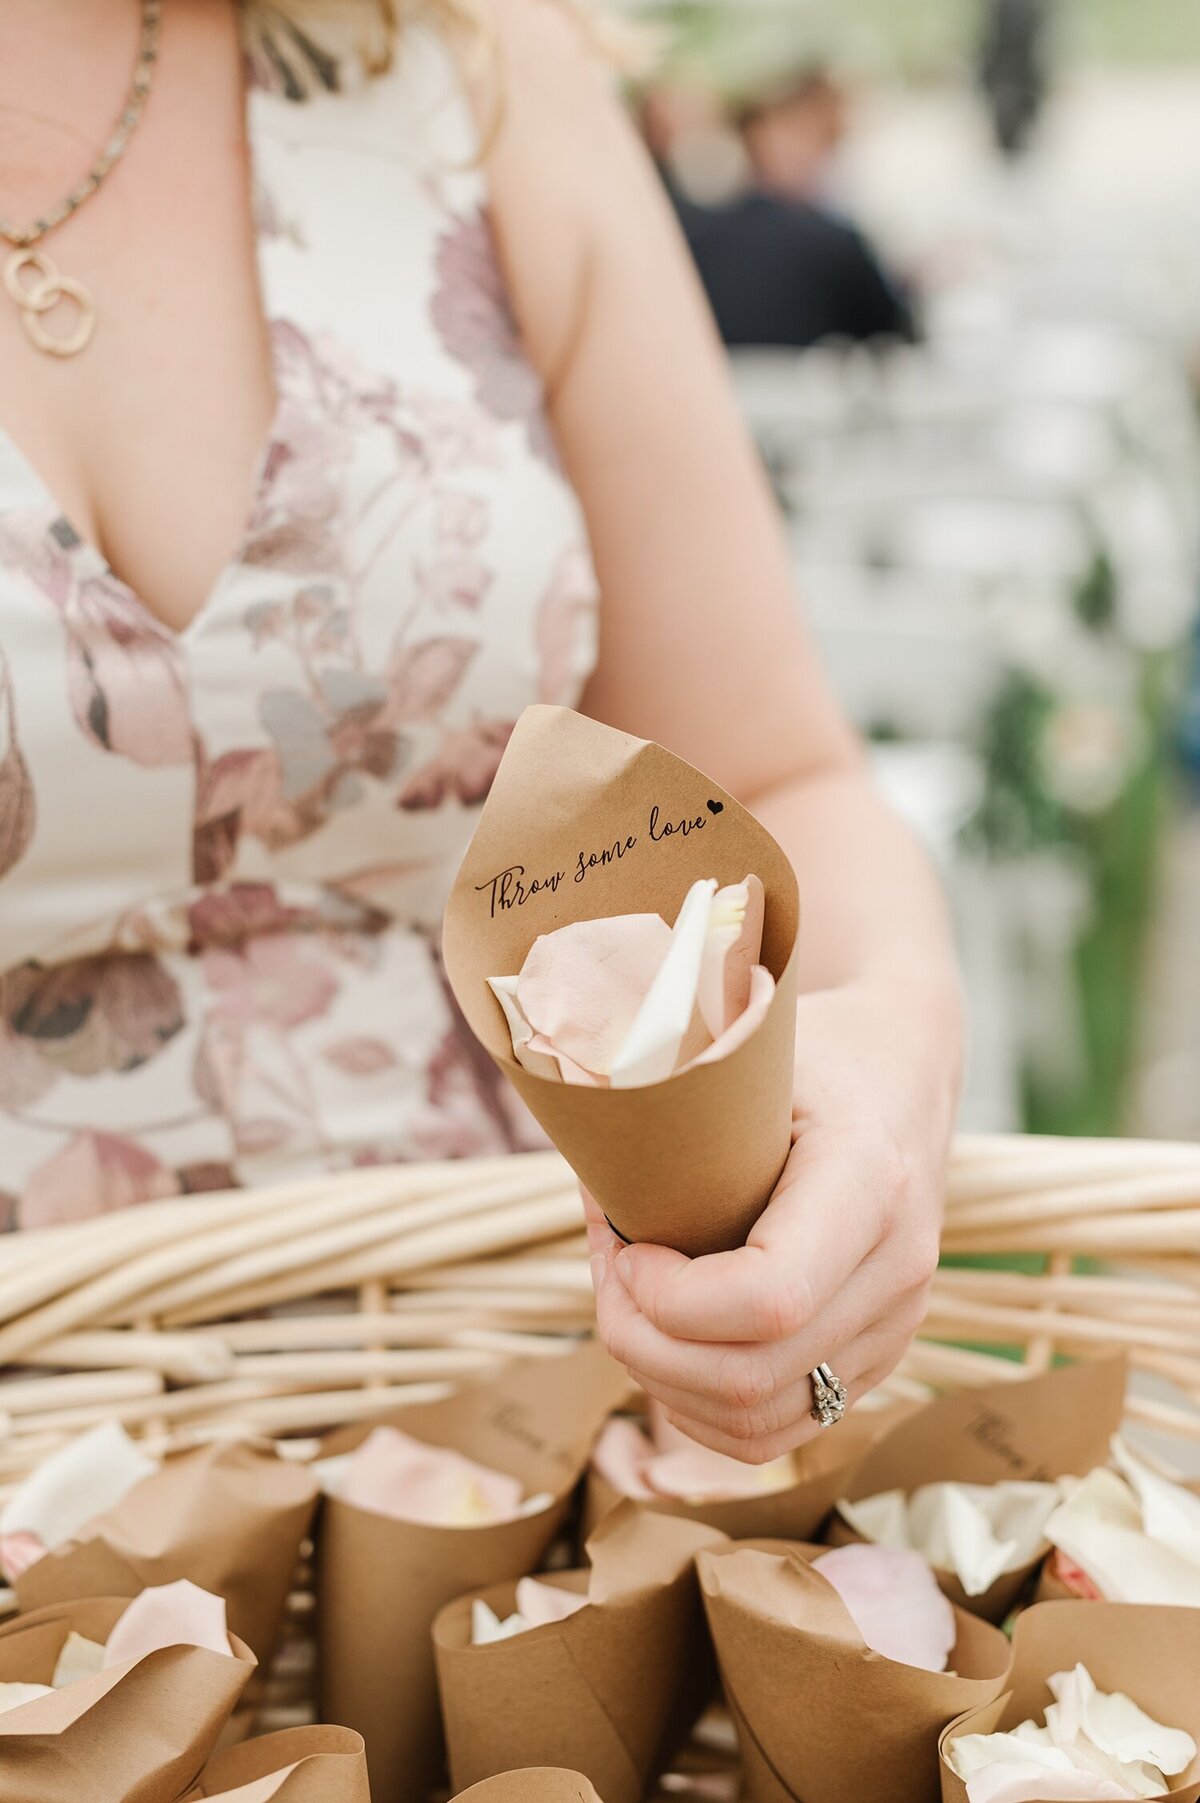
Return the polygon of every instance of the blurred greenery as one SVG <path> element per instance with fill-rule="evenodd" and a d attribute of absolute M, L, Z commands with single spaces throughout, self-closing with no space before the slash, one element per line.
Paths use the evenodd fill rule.
<path fill-rule="evenodd" d="M 918 81 L 960 74 L 970 61 L 984 0 L 803 0 L 624 0 L 627 7 L 668 25 L 675 48 L 672 60 L 734 93 L 779 75 L 788 63 L 826 57 L 867 74 L 897 73 Z M 1193 0 L 1053 0 L 1060 46 L 1068 65 L 1083 61 L 1200 62 L 1200 6 Z"/>

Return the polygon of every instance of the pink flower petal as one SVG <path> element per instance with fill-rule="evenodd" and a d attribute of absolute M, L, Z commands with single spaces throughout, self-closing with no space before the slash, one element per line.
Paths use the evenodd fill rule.
<path fill-rule="evenodd" d="M 645 1466 L 642 1476 L 654 1494 L 692 1502 L 710 1502 L 765 1495 L 790 1486 L 795 1480 L 795 1467 L 789 1455 L 765 1465 L 754 1466 L 702 1446 L 669 1422 L 661 1405 L 649 1399 L 649 1420 L 656 1452 Z"/>
<path fill-rule="evenodd" d="M 639 914 L 572 923 L 537 939 L 526 957 L 519 978 L 517 994 L 520 1008 L 533 1030 L 579 1067 L 606 1076 L 671 944 L 671 931 L 659 915 Z"/>
<path fill-rule="evenodd" d="M 1057 1579 L 1072 1596 L 1083 1600 L 1104 1601 L 1103 1593 L 1086 1571 L 1060 1548 L 1056 1548 L 1047 1568 L 1050 1576 Z"/>
<path fill-rule="evenodd" d="M 754 1466 L 696 1445 L 691 1451 L 680 1450 L 658 1455 L 646 1468 L 646 1479 L 658 1495 L 694 1502 L 711 1502 L 764 1495 L 789 1486 L 795 1479 L 790 1459 L 778 1461 L 771 1465 Z"/>
<path fill-rule="evenodd" d="M 537 1034 L 530 1037 L 527 1044 L 527 1054 L 549 1060 L 561 1081 L 589 1087 L 607 1087 L 607 1079 L 597 1075 L 576 1063 L 560 1050 L 554 1048 L 544 1035 Z M 527 1058 L 521 1058 L 521 1063 L 527 1063 Z"/>
<path fill-rule="evenodd" d="M 341 1499 L 360 1508 L 401 1520 L 438 1526 L 476 1525 L 512 1519 L 519 1513 L 525 1490 L 519 1480 L 474 1463 L 455 1450 L 427 1444 L 389 1426 L 375 1428 L 350 1459 L 340 1491 Z"/>
<path fill-rule="evenodd" d="M 130 1603 L 107 1639 L 104 1662 L 106 1668 L 145 1657 L 157 1650 L 175 1645 L 198 1646 L 227 1656 L 233 1654 L 226 1628 L 225 1601 L 184 1579 L 173 1583 L 146 1589 Z"/>
<path fill-rule="evenodd" d="M 8 1580 L 14 1581 L 45 1555 L 47 1548 L 37 1534 L 24 1531 L 18 1531 L 0 1536 L 0 1570 Z"/>
<path fill-rule="evenodd" d="M 891 1660 L 934 1672 L 944 1671 L 958 1635 L 952 1606 L 941 1592 L 929 1566 L 919 1555 L 907 1549 L 858 1544 L 832 1549 L 814 1560 L 812 1569 L 822 1574 L 838 1593 L 867 1645 Z"/>
<path fill-rule="evenodd" d="M 596 1443 L 592 1462 L 597 1475 L 621 1495 L 641 1501 L 653 1500 L 655 1493 L 645 1481 L 644 1468 L 653 1455 L 654 1448 L 648 1437 L 634 1421 L 621 1417 L 614 1417 L 607 1422 Z"/>
<path fill-rule="evenodd" d="M 720 889 L 714 898 L 696 1001 L 712 1039 L 716 1041 L 745 1012 L 751 1001 L 752 974 L 760 959 L 765 901 L 762 881 L 751 873 L 739 884 Z"/>
<path fill-rule="evenodd" d="M 681 1068 L 686 1069 L 694 1065 L 716 1062 L 728 1056 L 739 1048 L 763 1022 L 769 1010 L 775 991 L 774 979 L 765 967 L 756 965 L 751 974 L 750 999 L 743 1013 L 706 1049 Z"/>
<path fill-rule="evenodd" d="M 516 1611 L 531 1628 L 567 1619 L 586 1605 L 587 1599 L 585 1595 L 542 1582 L 526 1576 L 518 1582 L 516 1590 Z"/>

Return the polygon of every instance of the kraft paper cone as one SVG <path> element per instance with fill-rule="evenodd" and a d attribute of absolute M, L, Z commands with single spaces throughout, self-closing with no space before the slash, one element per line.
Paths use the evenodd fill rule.
<path fill-rule="evenodd" d="M 443 932 L 444 966 L 464 1017 L 623 1238 L 665 1244 L 693 1256 L 742 1245 L 774 1188 L 790 1148 L 797 974 L 795 952 L 799 907 L 795 874 L 779 845 L 728 793 L 664 749 L 558 708 L 536 705 L 519 719 L 448 901 Z M 766 1019 L 741 1047 L 727 1057 L 644 1088 L 615 1090 L 565 1084 L 536 1076 L 516 1064 L 504 1015 L 486 979 L 518 973 L 535 938 L 575 921 L 638 912 L 658 913 L 671 925 L 692 883 L 714 877 L 722 885 L 740 882 L 750 872 L 764 883 L 766 905 L 762 960 L 778 986 Z"/>
<path fill-rule="evenodd" d="M 640 1803 L 648 1784 L 708 1701 L 715 1674 L 705 1667 L 706 1637 L 694 1569 L 695 1553 L 725 1541 L 714 1530 L 685 1521 L 646 1513 L 626 1502 L 606 1518 L 587 1544 L 591 1569 L 548 1578 L 547 1582 L 588 1595 L 589 1606 L 565 1619 L 483 1646 L 471 1645 L 471 1603 L 480 1594 L 502 1620 L 514 1611 L 516 1586 L 512 1581 L 458 1598 L 438 1614 L 433 1632 L 452 1783 L 461 1787 L 521 1765 L 532 1757 L 545 1756 L 586 1774 L 609 1803 Z"/>
<path fill-rule="evenodd" d="M 430 1626 L 438 1610 L 468 1587 L 480 1588 L 534 1571 L 568 1514 L 572 1493 L 605 1416 L 628 1395 L 629 1379 L 594 1340 L 565 1356 L 515 1362 L 490 1383 L 466 1387 L 445 1401 L 399 1409 L 331 1436 L 323 1445 L 327 1457 L 351 1451 L 382 1421 L 437 1445 L 456 1448 L 481 1464 L 520 1477 L 529 1496 L 547 1492 L 553 1500 L 537 1513 L 494 1526 L 438 1527 L 400 1522 L 329 1497 L 320 1513 L 318 1558 L 318 1640 L 322 1718 L 356 1729 L 365 1739 L 374 1803 L 420 1803 L 441 1774 L 442 1742 Z"/>
<path fill-rule="evenodd" d="M 1081 1598 L 1066 1585 L 1055 1569 L 1054 1550 L 1052 1547 L 1039 1571 L 1033 1599 L 1035 1603 L 1062 1601 L 1103 1600 L 1108 1599 Z M 1200 1480 L 1191 1480 L 1183 1483 L 1181 1487 L 1200 1497 Z"/>
<path fill-rule="evenodd" d="M 942 1803 L 967 1803 L 966 1785 L 946 1764 L 944 1751 L 953 1737 L 1009 1731 L 1025 1719 L 1043 1720 L 1045 1707 L 1054 1700 L 1046 1682 L 1050 1675 L 1084 1663 L 1102 1692 L 1124 1692 L 1143 1710 L 1164 1725 L 1185 1730 L 1200 1744 L 1200 1610 L 1168 1606 L 1116 1604 L 1082 1600 L 1037 1604 L 1018 1616 L 1013 1636 L 1013 1664 L 1006 1695 L 964 1713 L 946 1727 L 939 1741 Z M 1175 1803 L 1197 1803 L 1200 1798 L 1200 1754 L 1173 1790 L 1162 1794 Z"/>
<path fill-rule="evenodd" d="M 0 1803 L 155 1803 L 173 1803 L 192 1785 L 212 1754 L 256 1662 L 247 1647 L 231 1635 L 232 1658 L 198 1647 L 174 1646 L 157 1651 L 134 1663 L 118 1665 L 0 1715 Z M 50 1682 L 63 1644 L 71 1630 L 103 1644 L 129 1604 L 126 1598 L 106 1598 L 53 1606 L 0 1626 L 0 1681 Z"/>
<path fill-rule="evenodd" d="M 216 1756 L 182 1803 L 200 1803 L 200 1799 L 219 1799 L 221 1803 L 371 1803 L 362 1737 L 346 1729 L 330 1726 L 299 1728 L 272 1734 Z"/>
<path fill-rule="evenodd" d="M 846 1496 L 851 1479 L 867 1448 L 919 1406 L 907 1401 L 877 1409 L 851 1409 L 836 1430 L 820 1434 L 793 1454 L 797 1475 L 794 1485 L 757 1496 L 691 1502 L 668 1496 L 636 1501 L 637 1507 L 648 1512 L 669 1515 L 711 1526 L 732 1540 L 771 1539 L 802 1541 L 813 1540 L 839 1498 Z M 588 1471 L 584 1507 L 584 1533 L 589 1534 L 624 1498 L 591 1466 Z"/>
<path fill-rule="evenodd" d="M 897 1425 L 867 1451 L 843 1494 L 851 1503 L 895 1488 L 909 1492 L 927 1483 L 947 1481 L 983 1485 L 1009 1480 L 1048 1482 L 1067 1475 L 1082 1476 L 1107 1460 L 1109 1441 L 1123 1419 L 1127 1364 L 1124 1355 L 1082 1360 L 1031 1379 L 970 1388 L 939 1397 Z M 968 1597 L 953 1572 L 936 1572 L 942 1591 L 957 1605 L 992 1622 L 1003 1621 L 1020 1598 L 1049 1547 L 1014 1572 L 1002 1574 L 986 1592 Z M 826 1537 L 831 1544 L 845 1544 L 862 1538 L 835 1512 Z"/>
<path fill-rule="evenodd" d="M 580 1773 L 554 1768 L 541 1767 L 513 1771 L 473 1786 L 451 1803 L 603 1803 L 589 1781 Z"/>
<path fill-rule="evenodd" d="M 839 1594 L 808 1562 L 823 1549 L 780 1543 L 762 1543 L 699 1553 L 696 1564 L 726 1696 L 738 1731 L 748 1803 L 863 1803 L 874 1796 L 892 1803 L 926 1803 L 936 1793 L 939 1731 L 959 1714 L 992 1700 L 1004 1689 L 1010 1666 L 1009 1645 L 999 1630 L 960 1609 L 955 1611 L 958 1635 L 947 1672 L 938 1674 L 894 1662 L 867 1648 Z M 750 1555 L 763 1550 L 774 1554 L 771 1564 Z"/>
<path fill-rule="evenodd" d="M 138 1483 L 115 1508 L 91 1522 L 78 1538 L 48 1552 L 17 1579 L 15 1587 L 21 1610 L 36 1610 L 56 1602 L 95 1596 L 136 1596 L 143 1589 L 185 1578 L 226 1600 L 229 1629 L 247 1643 L 265 1667 L 275 1648 L 302 1541 L 310 1528 L 319 1489 L 311 1472 L 280 1459 L 273 1450 L 248 1443 L 204 1446 L 168 1457 L 159 1471 Z"/>

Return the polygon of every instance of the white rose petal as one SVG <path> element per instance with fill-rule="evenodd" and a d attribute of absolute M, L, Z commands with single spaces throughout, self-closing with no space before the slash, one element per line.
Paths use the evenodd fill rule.
<path fill-rule="evenodd" d="M 43 1684 L 15 1682 L 0 1683 L 0 1714 L 15 1709 L 42 1696 L 53 1694 L 51 1687 Z"/>
<path fill-rule="evenodd" d="M 0 1538 L 22 1532 L 35 1534 L 49 1551 L 76 1536 L 89 1522 L 116 1506 L 137 1483 L 159 1470 L 159 1462 L 147 1457 L 118 1423 L 108 1421 L 76 1437 L 65 1448 L 43 1461 L 0 1511 Z"/>

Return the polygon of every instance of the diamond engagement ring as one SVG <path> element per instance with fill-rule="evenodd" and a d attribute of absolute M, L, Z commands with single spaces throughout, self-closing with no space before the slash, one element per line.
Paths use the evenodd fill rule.
<path fill-rule="evenodd" d="M 811 1415 L 823 1428 L 838 1424 L 845 1414 L 847 1405 L 847 1389 L 827 1363 L 822 1363 L 810 1373 L 813 1395 L 813 1405 Z"/>

